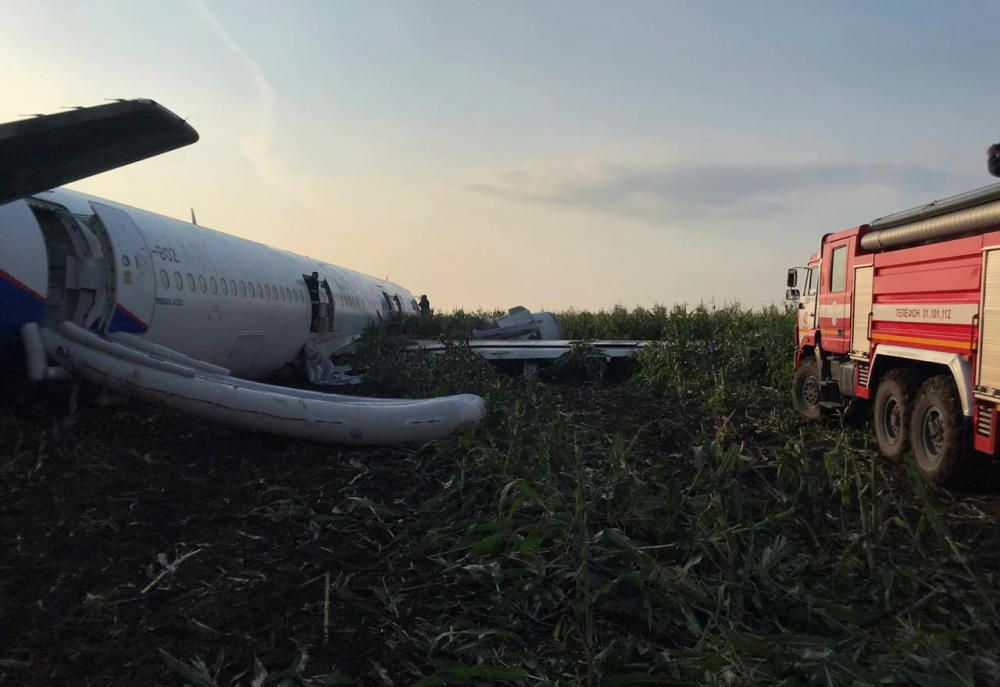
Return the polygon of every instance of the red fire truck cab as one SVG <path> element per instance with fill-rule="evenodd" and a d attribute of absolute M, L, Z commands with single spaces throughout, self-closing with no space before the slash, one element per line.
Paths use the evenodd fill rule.
<path fill-rule="evenodd" d="M 820 252 L 812 256 L 805 267 L 789 269 L 786 298 L 797 303 L 795 370 L 792 394 L 795 407 L 806 418 L 817 419 L 827 410 L 845 405 L 851 399 L 870 400 L 873 428 L 881 453 L 898 460 L 911 448 L 917 467 L 927 482 L 942 485 L 969 460 L 997 453 L 997 408 L 1000 403 L 1000 183 L 889 216 L 822 238 Z"/>

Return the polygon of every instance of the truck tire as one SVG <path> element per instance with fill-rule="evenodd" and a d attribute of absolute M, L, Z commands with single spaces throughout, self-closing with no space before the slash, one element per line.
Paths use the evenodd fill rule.
<path fill-rule="evenodd" d="M 910 439 L 917 469 L 928 484 L 939 486 L 946 484 L 958 471 L 965 449 L 965 424 L 958 393 L 952 378 L 948 375 L 939 375 L 926 380 L 919 390 L 910 423 Z"/>
<path fill-rule="evenodd" d="M 882 455 L 894 461 L 898 461 L 907 449 L 910 437 L 909 428 L 918 383 L 916 375 L 912 370 L 901 368 L 891 370 L 884 375 L 878 385 L 873 405 L 872 423 L 879 449 Z"/>
<path fill-rule="evenodd" d="M 792 396 L 794 409 L 808 420 L 820 420 L 822 408 L 819 404 L 821 399 L 821 389 L 818 369 L 815 360 L 810 359 L 801 363 L 794 373 L 792 388 Z"/>

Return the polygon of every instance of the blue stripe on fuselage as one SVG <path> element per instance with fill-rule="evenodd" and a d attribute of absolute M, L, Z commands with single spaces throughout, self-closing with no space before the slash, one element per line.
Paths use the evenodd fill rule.
<path fill-rule="evenodd" d="M 45 303 L 35 294 L 14 280 L 5 273 L 0 270 L 0 347 L 4 352 L 8 352 L 19 344 L 19 330 L 24 323 L 40 321 L 44 315 Z"/>
<path fill-rule="evenodd" d="M 119 304 L 117 304 L 107 330 L 109 332 L 122 332 L 136 334 L 140 334 L 145 333 L 148 328 L 146 324 Z"/>

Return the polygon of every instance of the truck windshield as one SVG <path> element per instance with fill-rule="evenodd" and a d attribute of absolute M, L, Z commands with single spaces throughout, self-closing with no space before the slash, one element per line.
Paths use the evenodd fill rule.
<path fill-rule="evenodd" d="M 805 296 L 815 296 L 817 289 L 818 271 L 818 267 L 812 267 L 807 270 L 806 277 L 806 281 L 804 293 Z"/>

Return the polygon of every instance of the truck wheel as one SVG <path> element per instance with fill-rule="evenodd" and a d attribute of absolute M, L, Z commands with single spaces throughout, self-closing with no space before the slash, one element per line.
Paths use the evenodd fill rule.
<path fill-rule="evenodd" d="M 873 425 L 879 449 L 882 455 L 894 461 L 898 461 L 906 450 L 909 440 L 909 426 L 917 385 L 916 376 L 912 370 L 904 369 L 893 369 L 884 375 L 878 385 L 873 406 Z"/>
<path fill-rule="evenodd" d="M 957 391 L 951 376 L 940 375 L 928 379 L 920 388 L 910 424 L 910 436 L 917 468 L 926 482 L 933 485 L 942 485 L 955 475 L 964 451 L 964 419 Z"/>
<path fill-rule="evenodd" d="M 820 381 L 816 362 L 812 359 L 801 363 L 794 373 L 792 395 L 794 408 L 805 418 L 811 420 L 817 420 L 821 418 L 820 395 Z"/>

